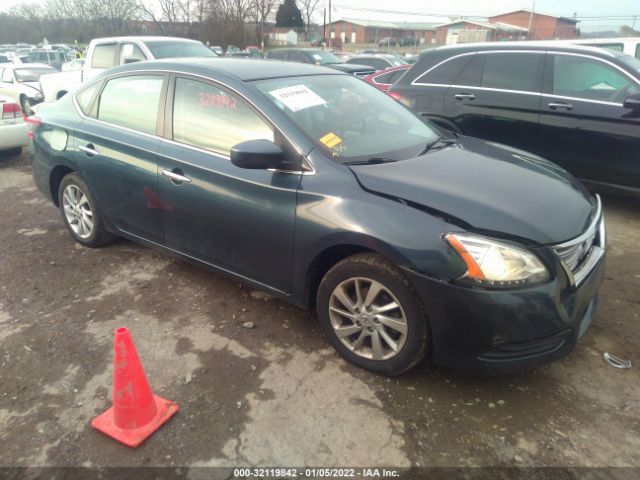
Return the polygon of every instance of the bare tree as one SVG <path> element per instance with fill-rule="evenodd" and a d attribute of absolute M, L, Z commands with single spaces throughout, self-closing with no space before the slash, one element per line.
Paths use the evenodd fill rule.
<path fill-rule="evenodd" d="M 309 32 L 309 28 L 311 21 L 312 16 L 315 14 L 318 9 L 319 0 L 300 0 L 300 8 L 303 18 L 305 22 L 305 35 L 308 41 Z"/>
<path fill-rule="evenodd" d="M 276 0 L 253 0 L 253 7 L 257 29 L 258 41 L 261 49 L 264 49 L 265 43 L 265 30 L 266 22 L 274 11 L 274 8 L 276 4 Z"/>

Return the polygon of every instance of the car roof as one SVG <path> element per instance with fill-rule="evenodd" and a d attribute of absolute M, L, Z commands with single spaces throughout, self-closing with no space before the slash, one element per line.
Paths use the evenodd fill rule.
<path fill-rule="evenodd" d="M 274 60 L 266 61 L 261 59 L 227 58 L 215 57 L 217 58 L 186 58 L 137 62 L 120 66 L 109 72 L 119 72 L 143 70 L 166 70 L 203 75 L 212 74 L 231 76 L 241 81 L 250 81 L 254 80 L 297 76 L 330 74 L 334 75 L 344 75 L 344 73 L 336 70 L 319 66 L 294 62 L 287 62 Z"/>
<path fill-rule="evenodd" d="M 107 37 L 97 38 L 93 40 L 96 42 L 116 42 L 129 41 L 136 40 L 145 42 L 146 41 L 178 41 L 193 42 L 202 43 L 197 40 L 190 39 L 181 37 L 161 36 L 120 36 L 118 37 Z"/>
<path fill-rule="evenodd" d="M 596 47 L 583 45 L 571 44 L 563 42 L 549 41 L 521 41 L 519 42 L 486 42 L 462 44 L 450 45 L 424 50 L 420 53 L 423 55 L 435 52 L 442 53 L 446 52 L 457 53 L 471 52 L 481 50 L 485 51 L 498 50 L 530 50 L 534 51 L 545 50 L 553 50 L 562 52 L 589 53 L 604 57 L 616 57 L 621 53 Z"/>
<path fill-rule="evenodd" d="M 360 54 L 356 54 L 351 57 L 352 58 L 381 58 L 385 59 L 402 58 L 394 54 L 384 53 L 362 53 Z"/>

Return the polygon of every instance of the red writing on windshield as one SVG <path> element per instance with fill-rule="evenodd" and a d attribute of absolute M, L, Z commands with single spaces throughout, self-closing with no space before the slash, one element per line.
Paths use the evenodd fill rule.
<path fill-rule="evenodd" d="M 223 109 L 228 109 L 237 110 L 237 102 L 235 98 L 222 94 L 212 94 L 205 92 L 200 92 L 199 97 L 199 107 L 209 107 Z"/>

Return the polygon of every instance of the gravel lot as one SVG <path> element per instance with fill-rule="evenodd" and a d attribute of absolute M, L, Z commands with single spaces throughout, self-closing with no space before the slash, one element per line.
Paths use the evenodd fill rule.
<path fill-rule="evenodd" d="M 572 357 L 543 368 L 509 377 L 479 377 L 437 367 L 426 361 L 400 378 L 377 377 L 347 364 L 324 341 L 312 315 L 233 281 L 159 252 L 122 240 L 99 250 L 84 249 L 70 239 L 54 206 L 47 202 L 33 184 L 25 148 L 24 156 L 0 159 L 0 465 L 23 466 L 239 466 L 492 466 L 496 465 L 593 466 L 640 466 L 640 317 L 640 249 L 638 245 L 640 200 L 605 195 L 604 200 L 609 237 L 607 275 L 594 323 Z M 129 326 L 154 391 L 180 404 L 181 411 L 142 446 L 132 451 L 89 428 L 89 420 L 110 405 L 112 334 L 116 326 Z M 631 360 L 634 368 L 622 371 L 608 366 L 601 357 L 607 351 Z M 243 328 L 243 322 L 254 322 L 254 328 Z"/>

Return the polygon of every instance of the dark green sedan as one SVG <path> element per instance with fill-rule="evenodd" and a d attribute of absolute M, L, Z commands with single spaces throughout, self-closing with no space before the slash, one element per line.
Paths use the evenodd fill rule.
<path fill-rule="evenodd" d="M 380 91 L 353 76 L 312 65 L 232 59 L 185 59 L 127 64 L 108 71 L 54 104 L 43 105 L 29 118 L 33 172 L 38 188 L 58 206 L 71 236 L 85 247 L 101 247 L 118 235 L 160 249 L 266 290 L 303 308 L 315 308 L 327 339 L 347 360 L 374 372 L 397 375 L 429 355 L 435 362 L 458 368 L 503 372 L 535 366 L 568 355 L 593 319 L 597 291 L 604 274 L 605 238 L 601 203 L 562 169 L 528 152 L 441 131 Z"/>

